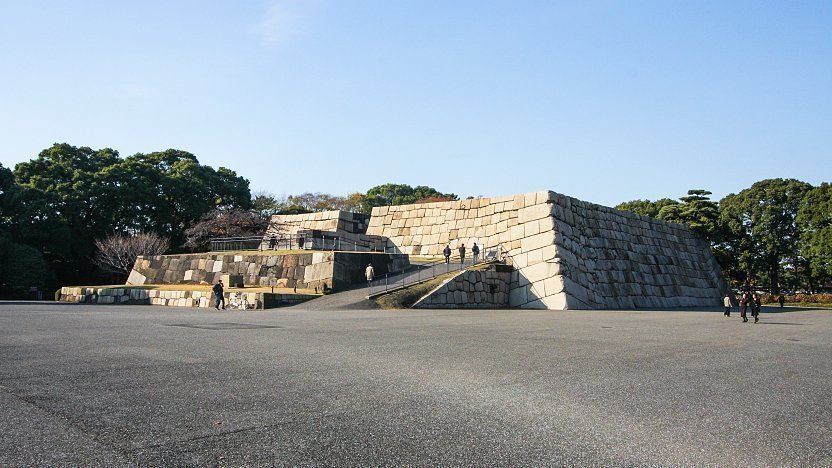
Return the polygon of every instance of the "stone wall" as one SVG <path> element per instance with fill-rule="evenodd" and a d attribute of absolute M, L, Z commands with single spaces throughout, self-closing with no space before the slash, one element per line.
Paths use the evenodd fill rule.
<path fill-rule="evenodd" d="M 301 253 L 279 254 L 231 254 L 213 253 L 168 255 L 148 257 L 138 257 L 127 281 L 127 285 L 162 284 L 213 284 L 219 281 L 223 275 L 242 275 L 245 286 L 272 286 L 294 288 L 321 288 L 323 284 L 337 289 L 363 282 L 363 273 L 368 263 L 373 263 L 376 272 L 384 273 L 401 271 L 409 265 L 407 256 L 393 254 L 312 251 Z"/>
<path fill-rule="evenodd" d="M 261 245 L 261 250 L 267 250 L 270 239 L 274 236 L 279 247 L 294 249 L 295 248 L 383 252 L 385 244 L 383 238 L 366 235 L 368 224 L 370 219 L 369 215 L 336 210 L 330 211 L 293 215 L 272 215 Z M 303 245 L 299 247 L 296 240 L 302 236 L 305 240 Z M 330 241 L 320 239 L 325 236 L 329 237 Z M 337 241 L 331 240 L 337 236 Z"/>
<path fill-rule="evenodd" d="M 509 293 L 509 305 L 513 307 L 563 309 L 706 306 L 717 305 L 727 288 L 716 262 L 706 243 L 684 226 L 585 202 L 550 191 L 543 191 L 511 196 L 374 208 L 367 233 L 386 238 L 390 249 L 413 255 L 440 256 L 445 244 L 455 250 L 463 243 L 469 248 L 476 241 L 485 252 L 499 249 L 500 255 L 515 268 Z"/>
<path fill-rule="evenodd" d="M 439 286 L 414 303 L 413 308 L 422 308 L 426 309 L 437 308 L 489 309 L 504 308 L 508 306 L 509 291 L 511 272 L 499 272 L 492 269 L 483 271 L 462 271 L 453 277 L 445 281 Z"/>
<path fill-rule="evenodd" d="M 156 305 L 178 307 L 197 307 L 206 308 L 214 306 L 213 293 L 209 291 L 171 290 L 158 290 L 141 288 L 127 287 L 119 288 L 85 287 L 62 287 L 60 301 L 74 303 L 141 305 Z M 313 295 L 293 294 L 277 294 L 257 292 L 228 291 L 224 293 L 226 304 L 226 309 L 235 310 L 245 310 L 269 308 L 300 303 L 318 296 Z"/>

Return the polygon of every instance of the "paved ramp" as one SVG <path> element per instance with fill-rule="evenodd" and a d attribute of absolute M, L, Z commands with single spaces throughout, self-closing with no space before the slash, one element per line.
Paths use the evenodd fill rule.
<path fill-rule="evenodd" d="M 366 299 L 367 291 L 366 285 L 352 289 L 334 293 L 310 300 L 291 307 L 297 309 L 318 310 L 357 310 L 378 309 L 377 305 L 374 301 Z"/>

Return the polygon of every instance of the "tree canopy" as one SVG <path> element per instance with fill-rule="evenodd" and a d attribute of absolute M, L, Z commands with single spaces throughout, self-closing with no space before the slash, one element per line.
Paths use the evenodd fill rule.
<path fill-rule="evenodd" d="M 63 143 L 45 149 L 33 160 L 18 164 L 14 171 L 14 187 L 4 189 L 4 194 L 13 190 L 15 199 L 13 209 L 8 210 L 15 221 L 7 222 L 9 234 L 17 241 L 41 251 L 54 270 L 59 284 L 95 281 L 97 269 L 93 262 L 95 241 L 113 234 L 132 234 L 140 231 L 154 232 L 170 239 L 174 249 L 181 248 L 185 240 L 184 230 L 212 209 L 223 206 L 250 207 L 251 203 L 248 181 L 226 168 L 215 169 L 200 164 L 194 154 L 174 149 L 122 158 L 116 151 L 108 148 L 97 150 L 86 147 L 76 147 Z M 6 171 L 0 171 L 0 183 L 8 184 Z"/>

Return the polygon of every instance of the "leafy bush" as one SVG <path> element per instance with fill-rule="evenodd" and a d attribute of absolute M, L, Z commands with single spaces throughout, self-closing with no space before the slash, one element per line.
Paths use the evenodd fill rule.
<path fill-rule="evenodd" d="M 7 298 L 31 298 L 29 288 L 34 287 L 42 290 L 47 282 L 51 277 L 51 271 L 41 252 L 34 248 L 13 242 L 4 236 L 0 236 L 0 279 L 0 297 Z"/>

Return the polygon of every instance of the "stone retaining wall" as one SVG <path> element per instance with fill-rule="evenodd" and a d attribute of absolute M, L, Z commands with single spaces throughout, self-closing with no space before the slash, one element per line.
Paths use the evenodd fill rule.
<path fill-rule="evenodd" d="M 306 239 L 303 248 L 332 248 L 331 244 L 324 245 L 316 245 L 314 238 L 325 236 L 337 236 L 338 240 L 336 250 L 343 250 L 384 252 L 385 243 L 382 237 L 366 235 L 370 215 L 336 210 L 296 215 L 272 215 L 261 245 L 261 250 L 268 250 L 269 241 L 273 235 L 279 245 L 289 245 L 295 248 L 298 237 L 302 236 Z"/>
<path fill-rule="evenodd" d="M 209 291 L 169 290 L 158 290 L 139 288 L 62 287 L 60 301 L 74 303 L 114 304 L 135 305 L 156 305 L 178 307 L 195 307 L 206 308 L 214 306 L 213 293 Z M 300 303 L 318 296 L 298 294 L 277 294 L 257 292 L 231 291 L 224 293 L 226 304 L 226 309 L 235 310 L 246 310 L 270 308 Z"/>
<path fill-rule="evenodd" d="M 511 272 L 485 271 L 462 271 L 418 300 L 412 307 L 427 309 L 436 308 L 440 309 L 451 308 L 476 309 L 487 309 L 504 308 L 508 306 L 509 291 Z"/>
<path fill-rule="evenodd" d="M 406 256 L 393 254 L 309 251 L 302 253 L 278 254 L 234 254 L 212 253 L 169 255 L 146 257 L 138 257 L 127 281 L 127 285 L 162 284 L 215 284 L 224 275 L 242 275 L 246 286 L 270 286 L 294 288 L 322 288 L 323 284 L 336 289 L 363 282 L 363 273 L 368 263 L 372 263 L 377 273 L 397 272 L 410 265 Z"/>
<path fill-rule="evenodd" d="M 387 238 L 390 248 L 410 255 L 439 256 L 446 244 L 455 251 L 463 242 L 468 249 L 476 241 L 483 251 L 499 248 L 506 261 L 515 267 L 509 294 L 509 305 L 513 307 L 563 309 L 706 306 L 718 305 L 727 288 L 716 262 L 705 241 L 697 237 L 685 226 L 585 202 L 550 191 L 543 191 L 511 196 L 374 208 L 367 233 Z"/>

